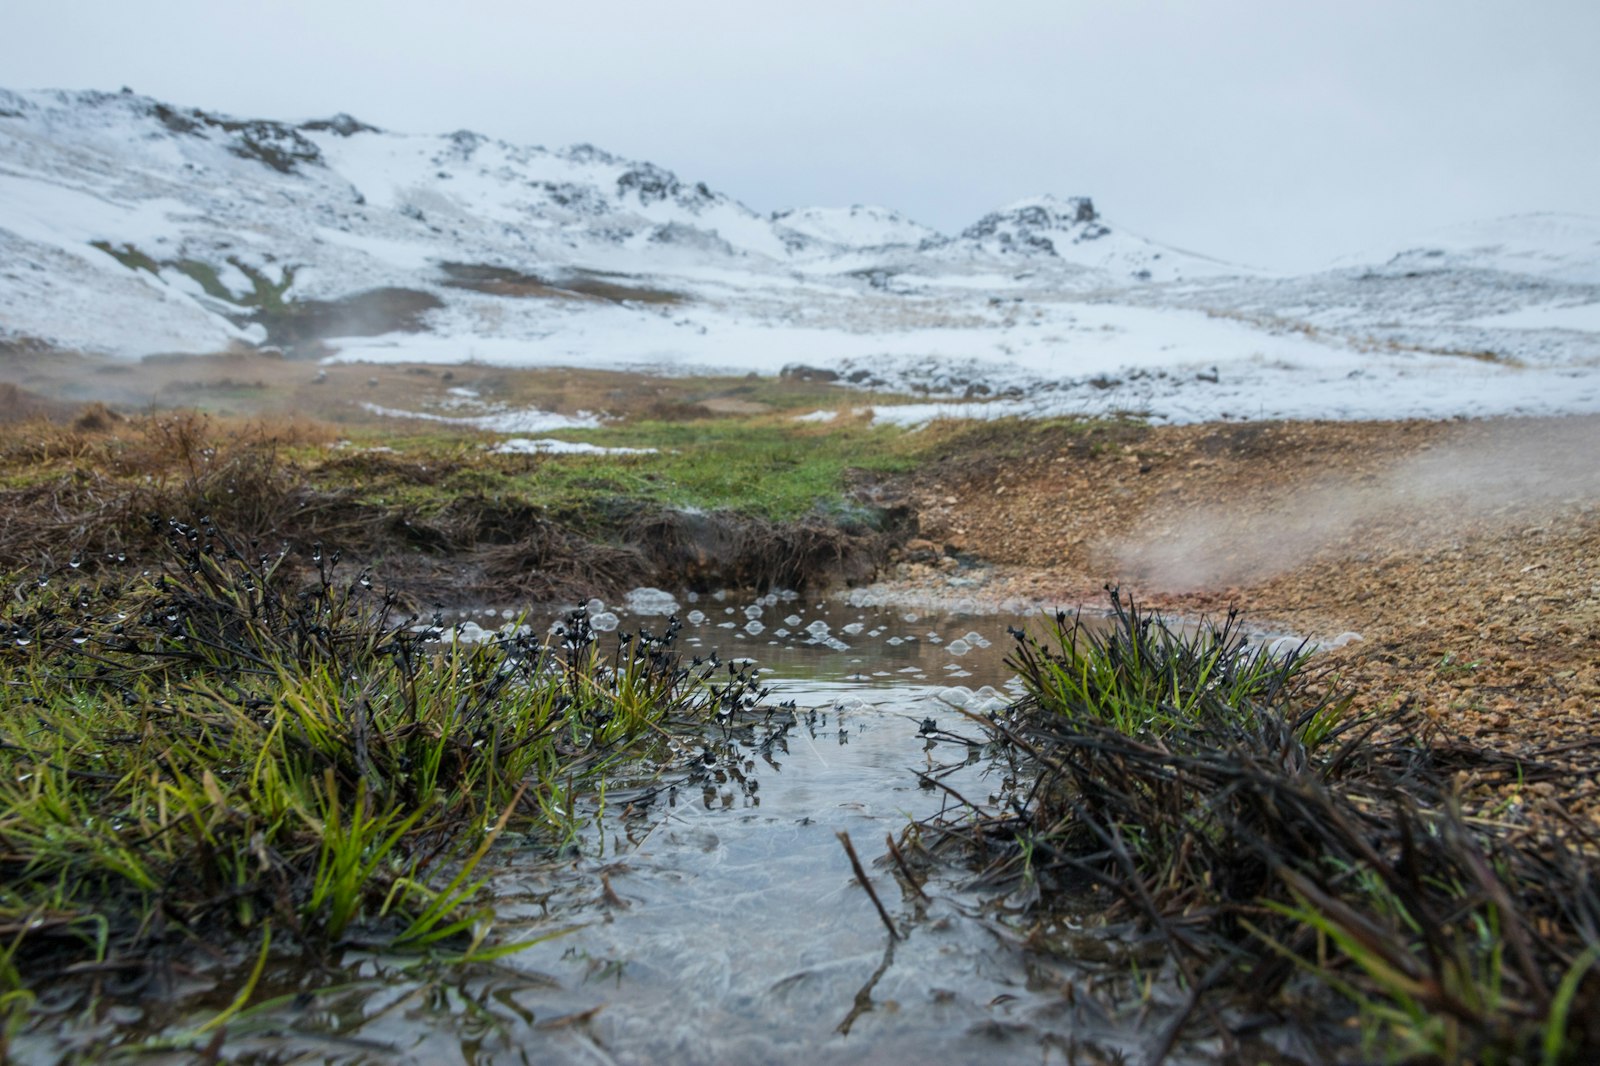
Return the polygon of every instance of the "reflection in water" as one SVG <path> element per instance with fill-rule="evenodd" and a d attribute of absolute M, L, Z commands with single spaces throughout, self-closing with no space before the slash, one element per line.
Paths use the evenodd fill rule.
<path fill-rule="evenodd" d="M 981 731 L 962 713 L 1004 706 L 1015 688 L 1004 662 L 1006 619 L 951 617 L 768 597 L 755 603 L 711 596 L 681 605 L 685 653 L 755 658 L 773 689 L 769 702 L 795 701 L 795 715 L 713 737 L 691 782 L 664 794 L 644 817 L 608 808 L 573 871 L 580 886 L 553 920 L 583 923 L 574 933 L 507 959 L 507 966 L 553 978 L 559 988 L 544 992 L 541 1017 L 581 1018 L 581 1023 L 540 1030 L 541 1058 L 566 1061 L 701 1062 L 885 1061 L 924 1057 L 941 1062 L 1039 1061 L 1041 1051 L 1090 1023 L 1059 995 L 1064 980 L 1040 980 L 1052 967 L 1019 951 L 1010 933 L 977 916 L 977 901 L 960 890 L 957 870 L 919 891 L 895 879 L 885 839 L 949 803 L 948 793 L 925 783 L 918 773 L 936 774 L 949 789 L 982 797 L 994 790 L 979 754 Z M 545 903 L 522 895 L 514 862 L 496 887 L 506 914 L 537 909 L 537 918 L 502 925 L 514 934 L 546 928 Z M 892 941 L 839 842 L 848 833 L 902 939 Z M 623 615 L 623 631 L 649 622 Z"/>
<path fill-rule="evenodd" d="M 947 806 L 951 792 L 984 800 L 999 790 L 981 756 L 981 730 L 965 715 L 1002 707 L 1017 691 L 1003 662 L 1016 620 L 862 608 L 777 594 L 756 599 L 712 595 L 679 604 L 684 654 L 757 659 L 777 710 L 763 723 L 708 731 L 688 777 L 671 786 L 618 779 L 595 810 L 576 857 L 553 867 L 547 850 L 502 843 L 492 883 L 499 937 L 537 942 L 492 964 L 432 969 L 397 959 L 369 958 L 337 988 L 310 982 L 304 970 L 268 976 L 283 994 L 233 1023 L 224 1052 L 258 1061 L 408 1062 L 707 1062 L 1060 1061 L 1084 1039 L 1123 1048 L 1091 996 L 1073 995 L 1082 968 L 1024 951 L 1012 929 L 986 918 L 954 869 L 916 888 L 896 878 L 886 839 Z M 900 939 L 891 938 L 840 845 L 847 832 Z M 664 625 L 662 620 L 591 602 L 589 612 L 624 632 Z M 469 621 L 464 639 L 506 622 L 486 615 Z M 664 601 L 634 596 L 633 607 L 671 609 Z"/>

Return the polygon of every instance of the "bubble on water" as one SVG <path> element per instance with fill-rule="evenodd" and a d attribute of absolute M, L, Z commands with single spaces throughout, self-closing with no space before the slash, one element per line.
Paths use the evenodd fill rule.
<path fill-rule="evenodd" d="M 797 591 L 790 589 L 781 589 L 776 591 L 777 597 L 784 602 L 792 602 L 798 599 L 799 595 Z"/>
<path fill-rule="evenodd" d="M 758 635 L 765 630 L 765 626 L 757 619 L 751 618 L 744 627 L 744 631 L 753 636 Z"/>
<path fill-rule="evenodd" d="M 758 604 L 754 604 L 744 608 L 744 614 L 747 619 L 757 619 L 761 617 L 763 613 L 762 607 Z"/>
<path fill-rule="evenodd" d="M 685 596 L 685 600 L 690 603 L 696 603 L 699 599 L 699 594 L 694 591 L 689 591 Z"/>
<path fill-rule="evenodd" d="M 789 630 L 786 628 L 780 628 L 774 631 L 774 636 L 781 638 L 787 637 L 791 635 Z"/>
<path fill-rule="evenodd" d="M 721 602 L 727 598 L 727 589 L 719 589 L 714 592 L 711 595 L 714 600 Z"/>
<path fill-rule="evenodd" d="M 671 594 L 657 588 L 649 587 L 642 587 L 631 590 L 626 594 L 625 603 L 627 610 L 634 614 L 644 616 L 662 616 L 675 614 L 678 609 L 677 601 Z"/>
<path fill-rule="evenodd" d="M 592 615 L 602 613 L 605 609 L 606 605 L 600 598 L 592 598 L 584 604 L 584 609 Z"/>
<path fill-rule="evenodd" d="M 950 654 L 959 656 L 967 654 L 971 649 L 967 641 L 958 638 L 950 642 L 945 646 L 945 650 Z"/>
<path fill-rule="evenodd" d="M 919 621 L 920 616 L 915 613 L 907 612 L 901 616 L 903 621 L 909 624 L 913 624 Z"/>
<path fill-rule="evenodd" d="M 779 601 L 778 596 L 773 593 L 769 593 L 757 599 L 756 603 L 765 606 L 775 606 Z"/>
<path fill-rule="evenodd" d="M 731 621 L 726 621 L 718 624 L 718 628 L 729 629 L 735 628 L 735 623 Z"/>
<path fill-rule="evenodd" d="M 702 611 L 696 609 L 689 612 L 687 616 L 687 620 L 690 624 L 698 626 L 704 623 L 707 617 Z"/>
<path fill-rule="evenodd" d="M 985 685 L 975 692 L 968 705 L 968 709 L 975 713 L 985 713 L 1002 710 L 1011 703 L 1008 699 L 992 687 Z"/>
<path fill-rule="evenodd" d="M 589 618 L 589 624 L 596 632 L 611 632 L 618 628 L 620 621 L 617 615 L 609 611 L 602 610 L 591 614 Z"/>
<path fill-rule="evenodd" d="M 500 612 L 500 617 L 506 620 L 510 620 L 515 617 L 515 613 L 511 608 L 506 608 Z"/>
<path fill-rule="evenodd" d="M 829 633 L 830 627 L 828 623 L 820 619 L 815 619 L 806 627 L 806 631 L 814 637 L 820 638 Z"/>
<path fill-rule="evenodd" d="M 972 676 L 970 671 L 957 667 L 953 669 L 948 668 L 950 677 L 968 677 Z"/>
<path fill-rule="evenodd" d="M 970 631 L 962 638 L 970 645 L 977 648 L 984 648 L 990 646 L 990 641 L 986 639 L 983 635 L 975 631 Z"/>
<path fill-rule="evenodd" d="M 784 618 L 785 625 L 792 627 L 799 627 L 803 620 L 798 614 L 792 614 Z"/>
<path fill-rule="evenodd" d="M 899 646 L 905 642 L 899 637 L 889 637 L 885 643 L 890 646 Z"/>
<path fill-rule="evenodd" d="M 925 672 L 918 667 L 910 666 L 899 670 L 898 672 L 902 674 L 910 674 L 921 675 Z"/>
<path fill-rule="evenodd" d="M 841 627 L 841 631 L 848 635 L 859 635 L 865 627 L 863 623 L 859 622 L 852 622 Z"/>

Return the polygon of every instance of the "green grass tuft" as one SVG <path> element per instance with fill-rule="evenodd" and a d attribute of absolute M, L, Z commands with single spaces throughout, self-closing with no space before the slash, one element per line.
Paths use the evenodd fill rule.
<path fill-rule="evenodd" d="M 261 553 L 210 524 L 160 521 L 167 563 L 151 572 L 122 570 L 91 579 L 72 569 L 13 581 L 6 590 L 0 649 L 10 679 L 0 693 L 0 994 L 23 993 L 78 963 L 134 968 L 169 954 L 169 944 L 248 941 L 261 936 L 327 958 L 348 942 L 491 957 L 482 941 L 492 914 L 479 903 L 479 867 L 496 835 L 509 825 L 554 849 L 576 831 L 575 796 L 600 789 L 604 774 L 626 764 L 660 768 L 673 762 L 666 739 L 756 700 L 754 672 L 714 673 L 717 663 L 685 665 L 672 650 L 678 627 L 622 638 L 608 655 L 579 611 L 553 644 L 522 632 L 481 644 L 462 644 L 441 624 L 401 615 L 364 573 L 338 579 L 332 554 L 314 554 L 315 579 L 301 588 L 289 581 L 286 555 Z"/>

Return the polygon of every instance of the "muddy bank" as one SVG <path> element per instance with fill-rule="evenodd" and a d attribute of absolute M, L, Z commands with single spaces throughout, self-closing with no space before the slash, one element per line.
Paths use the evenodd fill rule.
<path fill-rule="evenodd" d="M 0 538 L 0 569 L 48 571 L 69 564 L 91 568 L 103 560 L 151 554 L 171 520 L 190 523 L 209 518 L 265 554 L 288 549 L 291 565 L 317 548 L 338 556 L 342 570 L 371 569 L 372 580 L 414 607 L 518 606 L 611 597 L 642 584 L 701 591 L 725 588 L 812 590 L 869 580 L 910 532 L 901 512 L 867 511 L 853 521 L 824 517 L 784 523 L 734 513 L 698 514 L 640 505 L 618 507 L 603 524 L 569 522 L 526 502 L 465 495 L 436 510 L 372 504 L 348 492 L 317 490 L 273 471 L 236 469 L 220 473 L 216 484 L 126 490 L 108 499 L 97 495 L 103 484 L 57 482 L 0 492 L 0 510 L 9 517 Z"/>
<path fill-rule="evenodd" d="M 735 514 L 698 514 L 642 507 L 617 516 L 615 525 L 586 532 L 545 517 L 520 512 L 509 516 L 480 500 L 466 500 L 457 514 L 422 520 L 391 516 L 384 523 L 394 541 L 373 545 L 374 573 L 419 605 L 466 606 L 580 602 L 592 596 L 613 597 L 629 589 L 646 585 L 703 592 L 724 588 L 818 590 L 870 580 L 907 534 L 893 514 L 873 515 L 877 522 L 842 522 L 827 517 L 784 523 Z"/>

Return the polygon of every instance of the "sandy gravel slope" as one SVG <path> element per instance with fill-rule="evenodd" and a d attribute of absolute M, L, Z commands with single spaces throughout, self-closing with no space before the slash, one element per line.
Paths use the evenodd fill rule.
<path fill-rule="evenodd" d="M 1327 654 L 1363 708 L 1415 708 L 1437 724 L 1438 735 L 1516 751 L 1539 749 L 1572 772 L 1497 798 L 1512 812 L 1541 797 L 1570 813 L 1600 821 L 1595 775 L 1600 759 L 1600 418 L 1471 422 L 1261 423 L 1037 433 L 1022 446 L 998 440 L 951 454 L 902 488 L 924 534 L 881 591 L 909 597 L 929 595 L 1013 605 L 1096 604 L 1109 581 L 1148 603 L 1186 612 L 1219 612 L 1237 604 L 1253 622 L 1325 640 L 1351 632 L 1361 637 Z"/>

